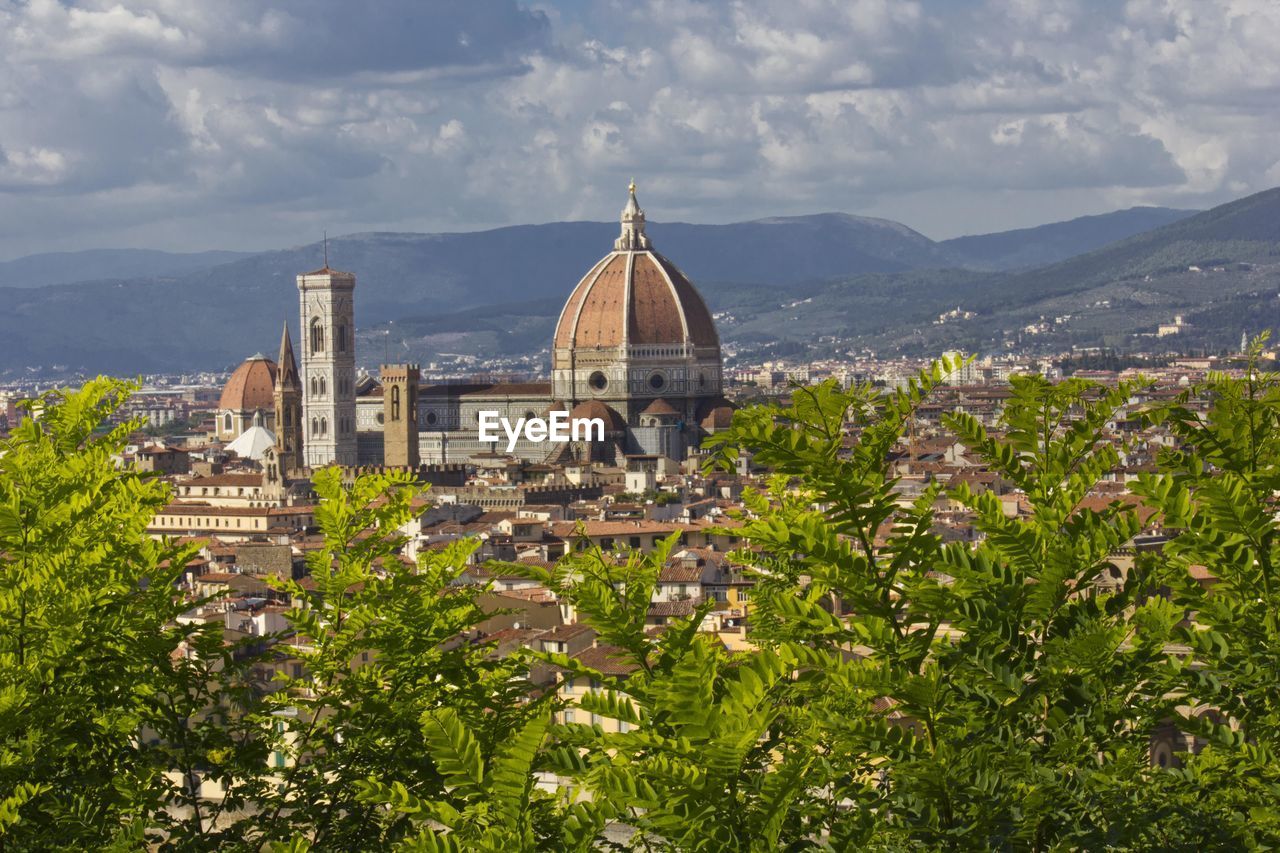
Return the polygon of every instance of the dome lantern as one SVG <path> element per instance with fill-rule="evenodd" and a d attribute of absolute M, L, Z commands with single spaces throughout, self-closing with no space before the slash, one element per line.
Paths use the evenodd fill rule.
<path fill-rule="evenodd" d="M 650 248 L 650 242 L 645 232 L 645 214 L 638 204 L 635 193 L 636 186 L 633 178 L 629 186 L 629 198 L 620 216 L 621 233 L 614 245 L 616 251 L 629 251 L 646 250 Z"/>

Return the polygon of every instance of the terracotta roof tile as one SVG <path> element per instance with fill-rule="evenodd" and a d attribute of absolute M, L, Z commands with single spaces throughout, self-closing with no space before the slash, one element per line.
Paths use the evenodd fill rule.
<path fill-rule="evenodd" d="M 218 404 L 219 410 L 243 410 L 268 409 L 273 407 L 275 379 L 277 370 L 275 362 L 265 357 L 259 356 L 245 361 L 234 371 L 224 388 Z"/>
<path fill-rule="evenodd" d="M 682 344 L 687 340 L 697 346 L 718 346 L 719 342 L 713 321 L 704 301 L 690 282 L 668 259 L 653 251 L 613 252 L 594 266 L 579 283 L 569 298 L 559 320 L 554 338 L 554 347 L 614 347 L 624 344 Z"/>
<path fill-rule="evenodd" d="M 627 659 L 627 653 L 618 647 L 602 645 L 586 649 L 574 656 L 580 663 L 607 675 L 627 675 L 640 667 Z"/>

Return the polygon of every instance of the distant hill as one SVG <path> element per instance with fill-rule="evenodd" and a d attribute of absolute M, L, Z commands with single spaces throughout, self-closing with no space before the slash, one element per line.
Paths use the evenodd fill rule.
<path fill-rule="evenodd" d="M 322 246 L 311 244 L 254 255 L 185 274 L 127 278 L 98 274 L 96 280 L 0 293 L 12 308 L 0 316 L 0 368 L 56 364 L 77 368 L 128 372 L 226 367 L 278 341 L 280 322 L 296 320 L 296 274 L 321 266 Z M 592 263 L 612 249 L 617 223 L 574 222 L 510 227 L 481 232 L 433 234 L 375 232 L 329 239 L 330 263 L 358 274 L 357 324 L 365 328 L 399 318 L 421 317 L 541 299 L 560 304 Z M 785 287 L 804 280 L 858 272 L 903 270 L 949 262 L 948 256 L 926 237 L 895 222 L 838 214 L 825 214 L 724 225 L 648 224 L 655 246 L 676 260 L 695 281 L 734 279 Z"/>
<path fill-rule="evenodd" d="M 1269 272 L 1280 260 L 1280 190 L 1272 190 L 1198 214 L 1140 209 L 1013 232 L 936 243 L 900 223 L 838 214 L 777 218 L 725 225 L 649 223 L 653 242 L 696 282 L 719 317 L 722 339 L 743 351 L 784 347 L 834 347 L 836 339 L 888 349 L 962 346 L 979 351 L 998 350 L 1015 330 L 1045 313 L 1075 316 L 1045 344 L 1122 340 L 1181 311 L 1236 318 L 1252 292 L 1276 291 Z M 378 331 L 395 321 L 387 345 L 424 362 L 436 353 L 517 354 L 545 349 L 557 311 L 582 274 L 612 247 L 618 225 L 577 221 L 451 234 L 368 233 L 330 239 L 330 261 L 358 275 L 357 321 L 362 333 L 362 361 L 375 365 L 382 357 Z M 312 244 L 249 256 L 188 272 L 0 290 L 0 374 L 33 366 L 131 373 L 226 368 L 277 343 L 281 321 L 296 324 L 296 274 L 321 265 L 322 247 Z M 1071 245 L 1092 247 L 1081 255 L 1029 270 L 992 270 L 1023 258 L 1065 251 Z M 974 320 L 934 324 L 940 313 L 957 307 L 978 313 Z M 1146 216 L 1177 218 L 1149 232 L 1133 234 Z M 1104 246 L 1108 226 L 1124 238 Z M 1194 265 L 1221 272 L 1191 273 Z"/>
<path fill-rule="evenodd" d="M 1056 264 L 1018 272 L 943 270 L 847 277 L 810 286 L 803 303 L 763 293 L 739 306 L 733 321 L 721 327 L 746 343 L 818 341 L 824 336 L 849 338 L 884 351 L 937 352 L 952 346 L 979 352 L 1001 351 L 1007 341 L 1036 345 L 1050 353 L 1076 344 L 1159 350 L 1193 345 L 1213 349 L 1236 345 L 1242 330 L 1253 334 L 1280 322 L 1280 189 L 1273 189 L 1199 213 Z M 1192 325 L 1182 336 L 1163 340 L 1134 338 L 1136 333 L 1149 333 L 1182 313 Z M 973 319 L 935 323 L 943 312 L 958 308 L 976 313 Z M 1026 327 L 1047 325 L 1031 334 Z"/>
<path fill-rule="evenodd" d="M 1241 262 L 1273 262 L 1280 258 L 1280 187 L 1228 203 L 1065 261 L 1038 269 L 1015 274 L 1009 281 L 1011 291 L 1006 297 L 1022 300 L 1082 290 L 1104 283 L 1182 272 L 1192 265 L 1207 268 Z"/>
<path fill-rule="evenodd" d="M 226 251 L 209 251 L 194 253 L 175 253 L 137 249 L 100 249 L 81 251 L 35 254 L 0 263 L 0 287 L 25 288 L 93 280 L 134 278 L 178 275 L 209 268 L 247 257 L 253 253 Z"/>
<path fill-rule="evenodd" d="M 1196 214 L 1199 211 L 1156 207 L 1136 207 L 1104 214 L 1084 217 L 1035 227 L 989 234 L 966 236 L 943 241 L 939 245 L 951 253 L 964 266 L 978 269 L 1009 270 L 1042 266 L 1065 260 L 1137 234 L 1149 231 Z"/>

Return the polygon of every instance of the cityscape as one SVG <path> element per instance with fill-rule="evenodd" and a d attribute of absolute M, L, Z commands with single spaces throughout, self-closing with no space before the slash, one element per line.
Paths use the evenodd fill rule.
<path fill-rule="evenodd" d="M 317 0 L 303 13 L 240 0 L 224 9 L 51 0 L 0 7 L 12 86 L 0 80 L 0 193 L 9 207 L 0 263 L 0 848 L 24 850 L 1263 850 L 1280 841 L 1280 340 L 1280 177 L 1271 134 L 1276 10 L 1265 3 L 1186 4 L 886 3 L 372 3 L 357 12 Z M 119 60 L 101 79 L 75 76 L 83 57 Z M 115 107 L 136 128 L 117 137 L 95 108 Z"/>

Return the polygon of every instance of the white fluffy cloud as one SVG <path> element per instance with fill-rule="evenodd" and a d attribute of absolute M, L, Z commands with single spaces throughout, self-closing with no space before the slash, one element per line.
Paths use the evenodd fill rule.
<path fill-rule="evenodd" d="M 304 0 L 282 5 L 243 0 L 197 3 L 186 0 L 0 0 L 0 258 L 49 249 L 131 244 L 175 249 L 264 247 L 310 240 L 318 230 L 435 229 L 614 215 L 625 180 L 635 175 L 652 218 L 712 221 L 832 209 L 891 216 L 936 236 L 1030 224 L 1137 203 L 1207 206 L 1278 182 L 1280 7 L 1272 0 L 994 0 L 963 4 L 937 0 L 626 0 L 544 3 Z"/>

